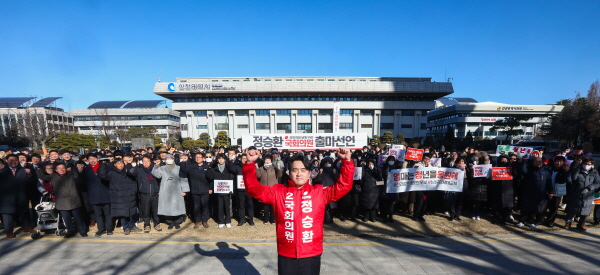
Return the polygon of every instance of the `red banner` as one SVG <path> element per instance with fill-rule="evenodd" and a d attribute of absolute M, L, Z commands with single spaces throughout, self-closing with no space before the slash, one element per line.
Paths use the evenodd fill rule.
<path fill-rule="evenodd" d="M 513 179 L 512 172 L 512 168 L 510 167 L 493 167 L 492 170 L 492 179 L 495 180 L 511 180 Z"/>
<path fill-rule="evenodd" d="M 424 151 L 423 149 L 409 148 L 408 148 L 406 152 L 406 155 L 405 159 L 408 160 L 421 161 L 423 156 Z"/>

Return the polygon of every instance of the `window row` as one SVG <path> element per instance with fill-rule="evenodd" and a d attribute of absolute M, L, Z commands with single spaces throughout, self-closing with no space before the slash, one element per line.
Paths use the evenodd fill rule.
<path fill-rule="evenodd" d="M 310 96 L 270 96 L 260 97 L 256 96 L 224 97 L 211 97 L 208 96 L 204 97 L 179 97 L 173 98 L 173 102 L 233 102 L 256 101 L 434 101 L 436 97 L 414 97 L 392 96 L 360 96 L 348 97 Z"/>
<path fill-rule="evenodd" d="M 75 117 L 75 121 L 119 121 L 140 120 L 164 120 L 179 121 L 179 117 L 168 115 L 149 115 L 145 116 L 81 116 Z"/>
<path fill-rule="evenodd" d="M 416 112 L 420 113 L 423 117 L 427 115 L 427 110 L 401 110 L 401 116 L 414 116 Z M 313 110 L 297 110 L 297 116 L 310 116 L 313 114 Z M 316 112 L 320 115 L 332 115 L 334 110 L 330 109 L 321 109 Z M 276 110 L 276 115 L 281 116 L 286 116 L 292 114 L 292 110 Z M 381 116 L 394 116 L 396 110 L 391 110 L 387 109 L 385 110 L 381 110 Z M 271 114 L 271 110 L 256 110 L 256 116 L 267 116 Z M 342 109 L 340 111 L 340 115 L 345 116 L 351 116 L 354 114 L 354 110 Z M 235 116 L 249 116 L 249 110 L 235 110 Z M 360 110 L 360 115 L 368 115 L 372 116 L 375 110 L 369 109 Z M 227 116 L 228 112 L 227 110 L 215 110 L 214 112 L 215 116 Z M 207 116 L 208 114 L 206 110 L 201 111 L 193 111 L 194 116 Z M 182 112 L 182 116 L 185 116 L 185 112 L 186 111 Z"/>

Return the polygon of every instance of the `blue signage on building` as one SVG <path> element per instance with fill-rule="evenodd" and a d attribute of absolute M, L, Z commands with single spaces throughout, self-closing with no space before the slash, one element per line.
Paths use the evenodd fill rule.
<path fill-rule="evenodd" d="M 176 87 L 173 83 L 169 83 L 168 85 L 168 89 L 171 93 L 172 92 L 176 91 Z"/>

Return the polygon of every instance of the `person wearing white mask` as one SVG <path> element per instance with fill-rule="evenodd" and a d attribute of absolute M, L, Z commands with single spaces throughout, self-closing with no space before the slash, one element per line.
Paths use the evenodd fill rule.
<path fill-rule="evenodd" d="M 152 175 L 156 178 L 161 179 L 160 184 L 158 203 L 158 215 L 165 216 L 165 219 L 168 225 L 168 229 L 180 229 L 180 225 L 183 221 L 183 217 L 186 212 L 184 196 L 190 191 L 190 187 L 187 178 L 180 177 L 180 167 L 176 165 L 173 155 L 167 154 L 165 157 L 165 161 L 166 165 L 160 167 L 161 161 L 159 160 L 155 160 L 155 165 L 152 170 Z"/>
<path fill-rule="evenodd" d="M 394 208 L 396 203 L 399 199 L 399 193 L 386 193 L 387 185 L 388 173 L 393 170 L 402 168 L 400 162 L 397 163 L 394 156 L 388 156 L 384 165 L 382 169 L 382 173 L 384 185 L 380 187 L 381 207 L 381 213 L 383 217 L 383 223 L 394 223 L 393 216 Z"/>
<path fill-rule="evenodd" d="M 362 179 L 362 185 L 361 187 L 362 191 L 359 198 L 360 204 L 364 211 L 362 221 L 365 222 L 368 220 L 374 223 L 379 205 L 380 193 L 379 186 L 375 183 L 382 179 L 381 171 L 379 167 L 374 160 L 367 160 L 367 166 L 363 168 Z"/>
<path fill-rule="evenodd" d="M 591 213 L 594 196 L 593 195 L 594 191 L 600 188 L 600 176 L 597 170 L 594 169 L 594 162 L 592 159 L 584 158 L 581 164 L 579 171 L 573 171 L 572 181 L 570 189 L 569 201 L 567 204 L 567 215 L 565 228 L 570 229 L 573 218 L 577 215 L 580 216 L 577 229 L 581 231 L 586 231 L 585 222 L 587 218 Z"/>

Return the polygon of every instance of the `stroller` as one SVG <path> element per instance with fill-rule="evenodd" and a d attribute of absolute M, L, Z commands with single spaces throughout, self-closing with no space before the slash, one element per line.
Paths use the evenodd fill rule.
<path fill-rule="evenodd" d="M 40 204 L 36 205 L 35 208 L 38 217 L 37 222 L 37 226 L 36 231 L 32 233 L 31 238 L 35 240 L 42 237 L 42 232 L 47 231 L 54 230 L 57 236 L 65 236 L 66 232 L 64 222 L 57 209 L 55 209 L 55 204 L 49 192 L 40 199 Z"/>

